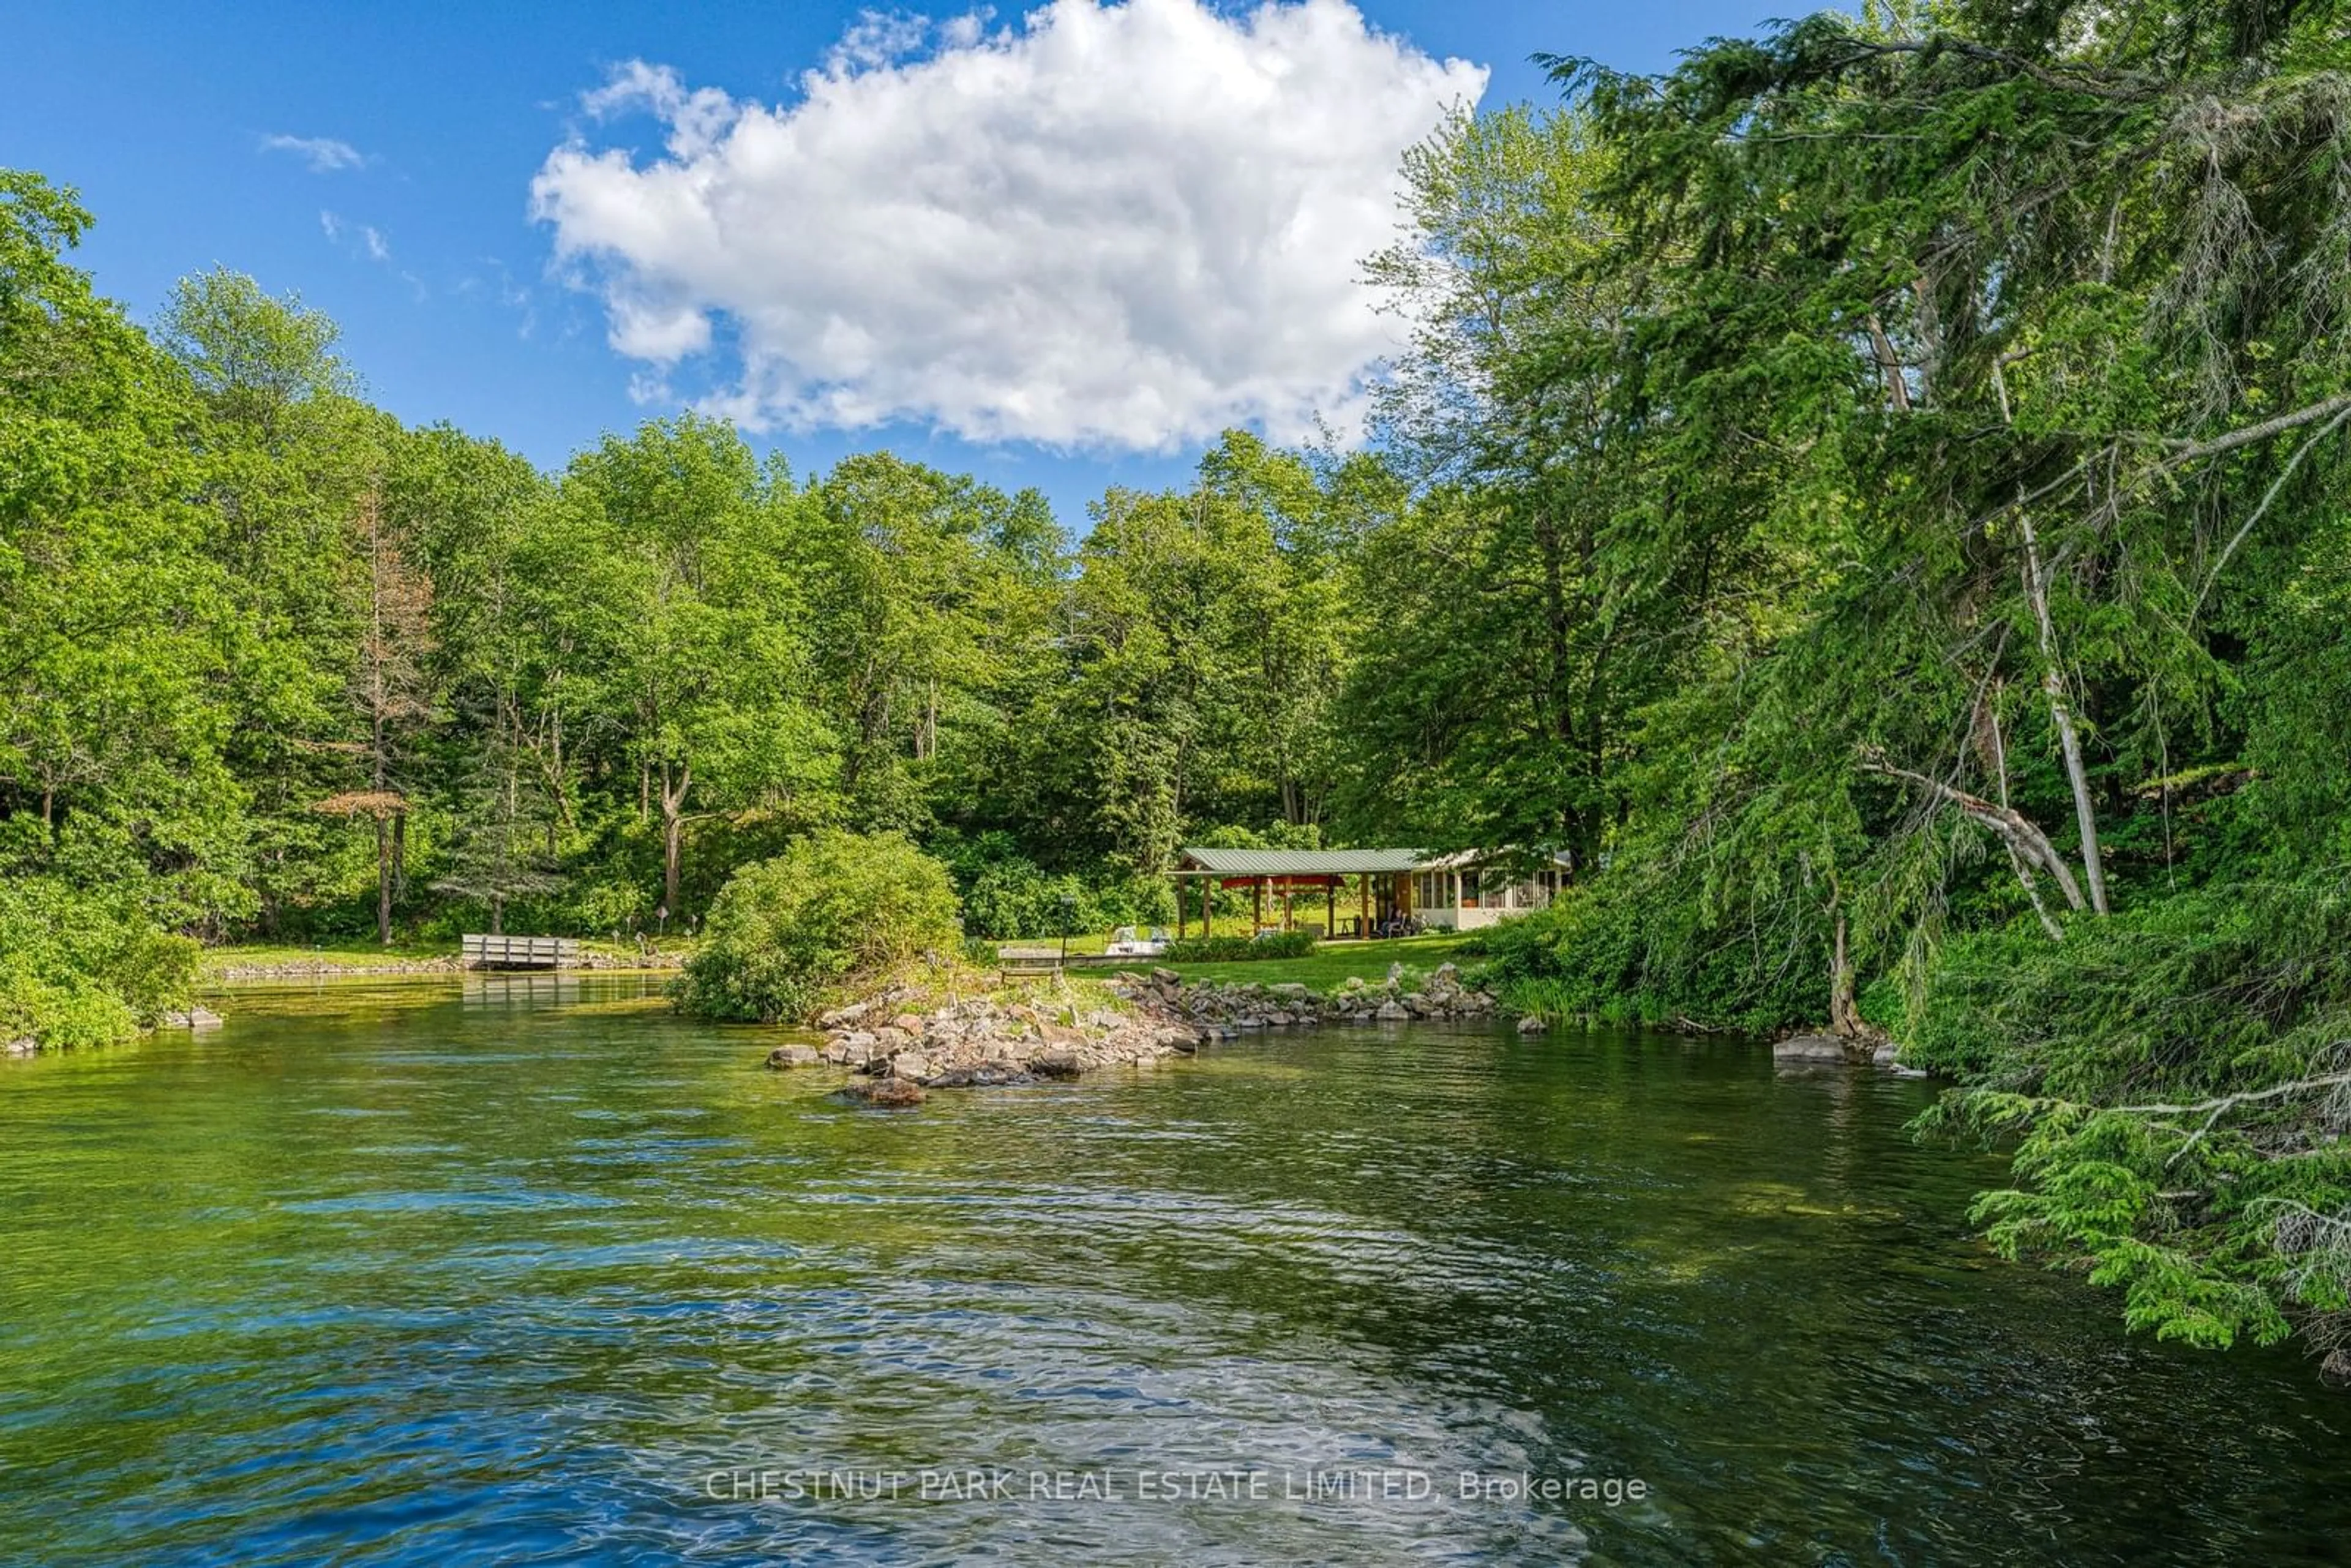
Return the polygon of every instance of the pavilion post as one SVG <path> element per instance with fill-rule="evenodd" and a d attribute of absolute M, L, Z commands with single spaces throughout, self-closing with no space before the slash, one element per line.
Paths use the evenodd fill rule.
<path fill-rule="evenodd" d="M 1336 890 L 1339 878 L 1333 876 L 1325 882 L 1326 906 L 1325 937 L 1335 937 L 1335 912 Z"/>
<path fill-rule="evenodd" d="M 1266 878 L 1259 876 L 1253 881 L 1253 915 L 1254 924 L 1251 935 L 1253 938 L 1258 930 L 1261 930 L 1264 924 L 1264 907 L 1266 889 Z"/>
<path fill-rule="evenodd" d="M 1178 941 L 1185 940 L 1186 934 L 1187 905 L 1183 889 L 1185 884 L 1179 875 L 1175 880 L 1175 889 L 1178 912 L 1178 927 L 1176 935 Z"/>

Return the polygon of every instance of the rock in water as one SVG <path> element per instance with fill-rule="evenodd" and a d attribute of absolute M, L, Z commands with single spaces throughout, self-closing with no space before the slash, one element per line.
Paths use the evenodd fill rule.
<path fill-rule="evenodd" d="M 1077 1051 L 1068 1047 L 1053 1047 L 1037 1053 L 1029 1061 L 1030 1070 L 1040 1077 L 1061 1079 L 1077 1078 L 1083 1068 Z"/>
<path fill-rule="evenodd" d="M 1393 999 L 1382 1004 L 1374 1014 L 1376 1019 L 1385 1021 L 1403 1021 L 1412 1017 L 1405 1008 Z"/>
<path fill-rule="evenodd" d="M 822 1060 L 821 1054 L 816 1048 L 806 1045 L 792 1044 L 776 1047 L 766 1059 L 766 1066 L 772 1070 L 786 1070 L 818 1065 Z"/>
<path fill-rule="evenodd" d="M 921 1052 L 902 1050 L 890 1061 L 890 1076 L 903 1080 L 916 1081 L 931 1076 L 930 1063 Z"/>
<path fill-rule="evenodd" d="M 877 1108 L 904 1108 L 922 1104 L 927 1097 L 924 1087 L 907 1079 L 893 1078 L 864 1078 L 853 1082 L 841 1092 L 852 1102 Z"/>
<path fill-rule="evenodd" d="M 1797 1036 L 1775 1042 L 1772 1048 L 1774 1059 L 1780 1061 L 1841 1062 L 1847 1060 L 1847 1042 L 1839 1037 L 1817 1034 Z"/>
<path fill-rule="evenodd" d="M 1548 1028 L 1548 1023 L 1540 1014 L 1530 1014 L 1520 1019 L 1516 1027 L 1520 1034 L 1532 1034 L 1545 1032 Z"/>

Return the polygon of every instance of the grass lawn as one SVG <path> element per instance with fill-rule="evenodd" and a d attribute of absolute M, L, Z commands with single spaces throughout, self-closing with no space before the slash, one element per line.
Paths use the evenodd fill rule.
<path fill-rule="evenodd" d="M 340 967 L 362 967 L 384 963 L 425 960 L 455 956 L 455 943 L 397 941 L 388 947 L 379 946 L 372 937 L 325 939 L 318 943 L 240 943 L 205 948 L 201 966 L 207 970 L 226 967 L 287 967 L 307 964 Z"/>
<path fill-rule="evenodd" d="M 1456 952 L 1468 938 L 1468 935 L 1447 932 L 1406 938 L 1362 942 L 1343 939 L 1323 943 L 1311 955 L 1299 958 L 1166 965 L 1187 980 L 1211 980 L 1220 983 L 1249 982 L 1267 984 L 1302 983 L 1320 993 L 1333 990 L 1351 976 L 1375 983 L 1384 981 L 1390 964 L 1400 963 L 1425 971 L 1455 958 Z M 1146 967 L 1154 961 L 1137 960 L 1137 967 Z"/>

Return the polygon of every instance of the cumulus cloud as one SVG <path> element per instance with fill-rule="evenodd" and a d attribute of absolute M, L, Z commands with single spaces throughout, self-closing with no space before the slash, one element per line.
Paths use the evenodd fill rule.
<path fill-rule="evenodd" d="M 1347 0 L 1301 0 L 1229 14 L 1192 0 L 1056 0 L 1015 26 L 992 28 L 985 12 L 942 24 L 869 14 L 783 105 L 745 100 L 634 61 L 582 100 L 591 120 L 649 112 L 664 128 L 664 147 L 647 159 L 578 136 L 549 154 L 533 183 L 533 204 L 570 274 L 602 296 L 611 346 L 647 367 L 652 389 L 686 359 L 725 352 L 716 407 L 752 424 L 852 427 L 910 418 L 971 438 L 1158 449 L 1249 422 L 1284 440 L 1311 434 L 1318 414 L 1344 429 L 1360 411 L 1365 376 L 1392 337 L 1357 275 L 1361 260 L 1393 238 L 1398 159 L 1456 103 L 1479 98 L 1486 72 L 1374 31 Z"/>
<path fill-rule="evenodd" d="M 332 138 L 308 138 L 284 134 L 271 134 L 261 139 L 263 151 L 287 152 L 302 158 L 313 172 L 326 173 L 361 167 L 366 162 L 366 157 L 350 143 Z"/>

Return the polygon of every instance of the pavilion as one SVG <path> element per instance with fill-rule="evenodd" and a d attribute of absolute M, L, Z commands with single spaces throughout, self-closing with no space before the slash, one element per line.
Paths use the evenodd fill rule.
<path fill-rule="evenodd" d="M 1253 931 L 1265 929 L 1268 897 L 1278 900 L 1281 928 L 1293 930 L 1301 894 L 1311 911 L 1313 893 L 1321 892 L 1325 914 L 1322 935 L 1338 936 L 1337 904 L 1341 892 L 1353 890 L 1367 920 L 1358 916 L 1353 934 L 1363 936 L 1397 915 L 1416 918 L 1426 925 L 1460 930 L 1481 928 L 1510 915 L 1544 907 L 1570 880 L 1573 862 L 1566 854 L 1552 855 L 1541 871 L 1514 876 L 1486 864 L 1499 855 L 1464 852 L 1440 855 L 1412 849 L 1260 850 L 1194 847 L 1182 850 L 1176 871 L 1179 937 L 1187 935 L 1194 902 L 1186 883 L 1196 883 L 1201 935 L 1211 935 L 1214 890 L 1248 887 L 1253 892 Z"/>

